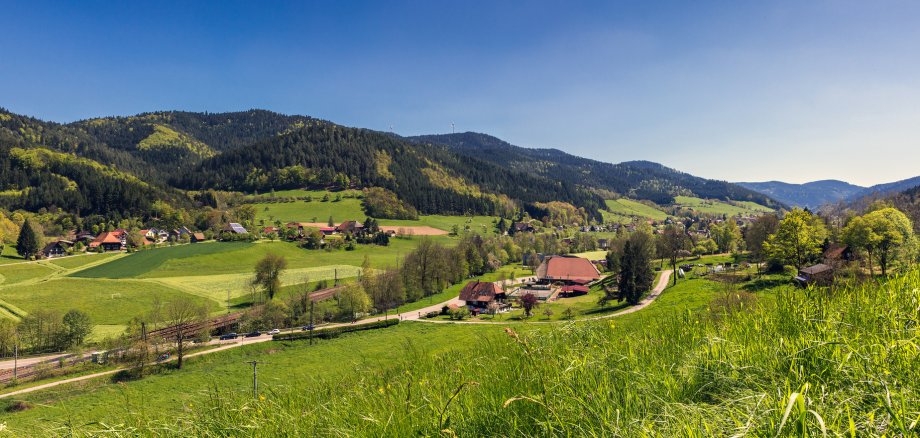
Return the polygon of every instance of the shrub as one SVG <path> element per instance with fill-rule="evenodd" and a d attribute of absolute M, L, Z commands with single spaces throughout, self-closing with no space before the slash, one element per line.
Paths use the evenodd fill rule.
<path fill-rule="evenodd" d="M 470 312 L 468 308 L 464 307 L 459 307 L 454 309 L 450 310 L 450 319 L 458 321 L 462 320 L 470 316 Z"/>

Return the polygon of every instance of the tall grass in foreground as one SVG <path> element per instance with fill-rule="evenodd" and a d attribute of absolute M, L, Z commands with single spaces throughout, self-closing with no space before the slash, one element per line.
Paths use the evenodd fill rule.
<path fill-rule="evenodd" d="M 85 434 L 196 436 L 761 436 L 914 436 L 920 433 L 920 273 L 913 272 L 881 284 L 846 286 L 830 291 L 782 289 L 771 303 L 755 304 L 730 300 L 734 305 L 716 305 L 709 312 L 678 314 L 623 329 L 613 321 L 564 324 L 550 330 L 508 329 L 492 336 L 469 338 L 470 347 L 431 357 L 406 344 L 404 359 L 385 369 L 357 369 L 349 379 L 291 382 L 289 387 L 264 394 L 264 399 L 256 400 L 214 389 L 208 405 L 191 407 L 180 419 L 141 415 L 116 428 L 99 425 L 49 432 Z"/>

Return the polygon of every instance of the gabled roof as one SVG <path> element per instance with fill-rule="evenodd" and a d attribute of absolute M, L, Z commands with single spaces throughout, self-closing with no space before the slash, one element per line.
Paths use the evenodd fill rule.
<path fill-rule="evenodd" d="M 341 231 L 348 231 L 359 228 L 363 228 L 363 224 L 360 223 L 354 220 L 349 220 L 342 223 L 335 227 L 336 230 Z"/>
<path fill-rule="evenodd" d="M 230 231 L 237 234 L 247 234 L 248 232 L 243 226 L 238 223 L 229 223 L 225 229 L 226 231 Z"/>
<path fill-rule="evenodd" d="M 466 284 L 459 294 L 459 299 L 463 301 L 477 301 L 486 302 L 494 300 L 495 296 L 505 293 L 495 282 L 485 282 L 473 281 Z"/>
<path fill-rule="evenodd" d="M 824 257 L 828 259 L 840 259 L 845 254 L 849 247 L 845 245 L 841 246 L 834 245 L 828 248 L 828 250 L 824 253 Z"/>
<path fill-rule="evenodd" d="M 816 265 L 800 269 L 800 272 L 805 274 L 812 275 L 818 274 L 834 270 L 832 267 L 822 263 Z"/>
<path fill-rule="evenodd" d="M 204 234 L 200 232 L 197 232 L 192 234 L 192 236 L 197 240 L 206 240 L 206 238 Z"/>
<path fill-rule="evenodd" d="M 596 280 L 600 278 L 600 274 L 596 267 L 589 260 L 577 257 L 569 256 L 552 256 L 546 258 L 536 271 L 536 276 L 541 279 L 546 280 L 553 280 L 570 281 L 584 283 Z"/>

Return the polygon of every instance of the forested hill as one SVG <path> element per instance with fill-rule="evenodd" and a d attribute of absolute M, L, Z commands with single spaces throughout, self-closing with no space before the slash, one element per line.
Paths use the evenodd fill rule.
<path fill-rule="evenodd" d="M 466 158 L 439 146 L 420 146 L 392 136 L 363 129 L 349 128 L 305 116 L 289 116 L 261 110 L 227 113 L 156 112 L 127 117 L 98 118 L 66 124 L 48 122 L 0 110 L 0 207 L 8 209 L 54 209 L 118 217 L 143 215 L 156 200 L 189 206 L 192 200 L 178 189 L 219 189 L 253 191 L 320 185 L 387 188 L 423 213 L 502 213 L 523 206 L 542 217 L 540 202 L 564 201 L 585 209 L 596 218 L 604 200 L 576 185 L 504 169 L 490 162 Z"/>
<path fill-rule="evenodd" d="M 506 167 L 532 173 L 555 180 L 602 190 L 633 198 L 650 200 L 659 204 L 673 204 L 675 195 L 690 195 L 704 198 L 755 202 L 766 206 L 775 207 L 780 205 L 768 196 L 727 182 L 699 178 L 652 162 L 637 161 L 612 164 L 579 157 L 554 149 L 539 149 L 518 147 L 486 134 L 468 132 L 464 133 L 416 136 L 407 139 L 420 144 L 441 144 L 460 154 L 472 157 L 480 157 Z"/>
<path fill-rule="evenodd" d="M 203 161 L 197 169 L 176 179 L 174 184 L 186 188 L 214 187 L 227 190 L 264 191 L 273 188 L 289 188 L 307 185 L 348 184 L 364 187 L 384 187 L 423 213 L 480 214 L 510 213 L 518 200 L 533 213 L 541 213 L 535 204 L 556 201 L 568 202 L 596 216 L 604 201 L 595 194 L 564 181 L 558 181 L 503 168 L 495 164 L 475 158 L 463 157 L 441 146 L 417 145 L 391 135 L 369 130 L 345 127 L 326 122 L 312 121 L 300 129 L 264 140 L 251 146 L 236 149 Z"/>

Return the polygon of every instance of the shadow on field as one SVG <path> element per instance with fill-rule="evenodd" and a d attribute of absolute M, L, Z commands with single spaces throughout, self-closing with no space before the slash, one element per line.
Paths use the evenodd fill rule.
<path fill-rule="evenodd" d="M 757 292 L 781 286 L 790 284 L 790 280 L 786 278 L 777 278 L 759 278 L 748 283 L 741 287 L 745 290 L 752 292 Z"/>

